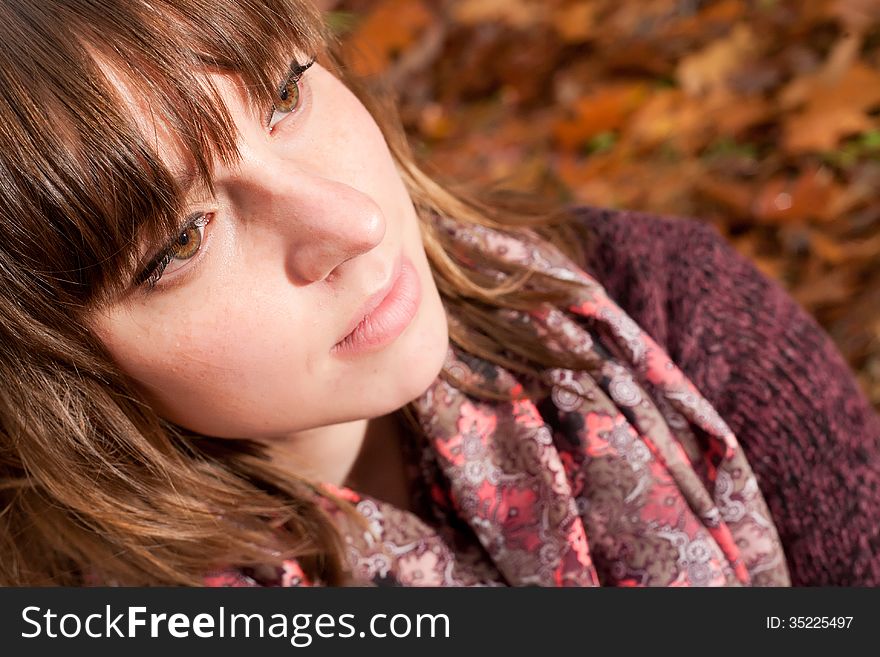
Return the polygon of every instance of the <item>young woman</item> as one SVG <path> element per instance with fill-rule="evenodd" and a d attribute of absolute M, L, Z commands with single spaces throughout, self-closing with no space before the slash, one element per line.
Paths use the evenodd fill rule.
<path fill-rule="evenodd" d="M 0 11 L 0 579 L 6 585 L 85 584 L 717 586 L 880 583 L 880 424 L 828 337 L 784 292 L 733 251 L 717 232 L 695 221 L 585 208 L 545 208 L 536 201 L 446 190 L 416 167 L 391 108 L 351 78 L 316 9 L 299 0 L 2 0 Z"/>

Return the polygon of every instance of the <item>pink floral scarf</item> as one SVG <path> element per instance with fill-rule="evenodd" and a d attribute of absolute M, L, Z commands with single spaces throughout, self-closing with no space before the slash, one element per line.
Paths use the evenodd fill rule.
<path fill-rule="evenodd" d="M 658 344 L 607 295 L 601 285 L 556 248 L 526 229 L 521 236 L 437 217 L 456 247 L 452 255 L 469 265 L 468 249 L 485 250 L 550 275 L 583 284 L 578 301 L 564 309 L 547 304 L 533 313 L 504 312 L 506 319 L 531 327 L 554 349 L 580 353 L 592 363 L 587 370 L 548 368 L 540 381 L 530 380 L 450 345 L 444 368 L 458 380 L 469 380 L 498 391 L 531 392 L 527 401 L 499 402 L 478 400 L 440 377 L 409 406 L 421 426 L 407 446 L 417 482 L 419 514 L 348 489 L 322 484 L 351 501 L 370 524 L 371 531 L 345 533 L 351 570 L 365 583 L 412 586 L 791 586 L 786 561 L 775 527 L 752 470 L 730 428 Z M 283 568 L 238 570 L 214 574 L 205 581 L 210 585 L 311 585 L 295 561 L 287 561 Z M 341 512 L 326 502 L 328 512 L 341 519 Z"/>

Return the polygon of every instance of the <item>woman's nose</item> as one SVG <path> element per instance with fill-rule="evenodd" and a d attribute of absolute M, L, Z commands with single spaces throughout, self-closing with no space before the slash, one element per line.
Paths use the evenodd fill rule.
<path fill-rule="evenodd" d="M 376 247 L 383 239 L 387 223 L 381 209 L 371 196 L 347 184 L 300 170 L 280 169 L 267 166 L 252 166 L 252 172 L 243 167 L 237 173 L 235 182 L 230 187 L 232 203 L 244 223 L 260 223 L 284 248 L 285 268 L 296 284 L 307 284 L 325 279 L 345 262 Z"/>

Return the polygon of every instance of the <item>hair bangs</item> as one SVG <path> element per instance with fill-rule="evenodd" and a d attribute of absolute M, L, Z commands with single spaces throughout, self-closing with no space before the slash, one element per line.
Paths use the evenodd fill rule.
<path fill-rule="evenodd" d="M 145 246 L 156 246 L 171 237 L 182 215 L 184 198 L 166 157 L 158 151 L 158 129 L 172 136 L 172 147 L 213 193 L 213 162 L 233 163 L 238 157 L 236 126 L 206 71 L 238 76 L 249 101 L 259 116 L 270 106 L 292 58 L 321 53 L 328 37 L 320 15 L 310 3 L 272 0 L 207 0 L 145 1 L 71 0 L 48 7 L 22 0 L 0 6 L 0 111 L 6 118 L 0 132 L 0 223 L 0 260 L 10 258 L 9 270 L 26 271 L 7 293 L 41 290 L 46 301 L 68 307 L 95 307 L 122 297 L 129 286 Z"/>

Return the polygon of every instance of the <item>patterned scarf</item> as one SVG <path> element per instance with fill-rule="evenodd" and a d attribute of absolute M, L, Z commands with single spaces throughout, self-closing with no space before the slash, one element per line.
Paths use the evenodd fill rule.
<path fill-rule="evenodd" d="M 564 309 L 547 304 L 534 312 L 500 311 L 507 320 L 531 327 L 553 349 L 579 353 L 592 364 L 586 369 L 547 368 L 537 382 L 449 345 L 444 368 L 457 379 L 513 394 L 542 389 L 545 395 L 509 402 L 478 400 L 439 376 L 410 406 L 421 427 L 406 447 L 417 472 L 424 513 L 414 513 L 344 487 L 322 485 L 352 502 L 369 523 L 371 532 L 346 532 L 349 566 L 364 583 L 416 586 L 791 586 L 778 534 L 750 465 L 730 428 L 672 360 L 605 292 L 602 286 L 559 250 L 526 228 L 519 237 L 437 216 L 438 224 L 451 238 L 458 261 L 475 267 L 467 254 L 473 248 L 583 286 L 576 302 Z M 287 561 L 281 569 L 220 572 L 205 580 L 210 585 L 311 585 L 295 561 Z M 327 511 L 341 519 L 342 513 L 327 502 Z"/>

